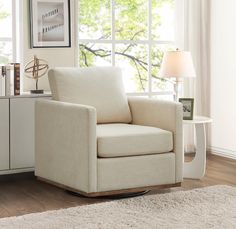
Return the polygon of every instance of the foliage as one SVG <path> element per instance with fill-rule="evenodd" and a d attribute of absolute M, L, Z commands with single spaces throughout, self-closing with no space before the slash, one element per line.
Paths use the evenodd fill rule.
<path fill-rule="evenodd" d="M 115 39 L 119 40 L 131 41 L 148 40 L 148 0 L 115 0 L 115 18 L 114 22 L 115 26 Z M 79 38 L 107 40 L 111 39 L 111 19 L 111 9 L 110 0 L 80 0 L 79 25 Z M 115 55 L 116 65 L 127 65 L 136 72 L 133 75 L 132 80 L 135 84 L 135 91 L 138 92 L 147 91 L 148 85 L 148 46 L 144 44 L 130 43 L 127 42 L 123 44 L 115 44 Z M 84 43 L 80 43 L 80 66 L 89 66 L 96 65 L 99 63 L 110 65 L 111 63 L 111 45 L 107 44 Z M 154 45 L 151 49 L 152 68 L 151 72 L 154 84 L 153 89 L 156 90 L 164 90 L 166 86 L 163 79 L 158 76 L 160 65 L 164 50 L 172 48 L 164 45 Z M 159 15 L 155 14 L 156 10 L 160 9 L 164 6 L 174 7 L 174 0 L 152 0 L 152 39 L 159 40 L 159 34 L 155 31 L 161 24 L 161 19 Z"/>
<path fill-rule="evenodd" d="M 103 39 L 110 38 L 111 36 L 111 22 L 110 24 L 111 19 L 110 12 L 111 8 L 110 4 L 110 0 L 83 0 L 79 1 L 79 20 L 80 28 L 79 26 L 80 34 L 82 34 L 86 36 L 82 38 L 95 39 Z"/>
<path fill-rule="evenodd" d="M 2 20 L 8 17 L 9 15 L 9 13 L 4 10 L 4 9 L 3 1 L 5 0 L 0 0 L 0 20 Z"/>
<path fill-rule="evenodd" d="M 147 39 L 148 17 L 147 13 L 148 11 L 148 1 L 146 0 L 116 0 L 115 8 L 116 18 L 115 23 L 116 31 L 116 39 L 121 40 L 134 40 Z"/>
<path fill-rule="evenodd" d="M 0 11 L 0 20 L 1 20 L 7 17 L 9 14 L 5 12 L 4 11 Z M 0 9 L 1 10 L 1 6 Z"/>

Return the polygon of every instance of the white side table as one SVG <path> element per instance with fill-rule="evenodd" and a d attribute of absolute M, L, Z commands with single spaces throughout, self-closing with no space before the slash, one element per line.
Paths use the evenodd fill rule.
<path fill-rule="evenodd" d="M 183 122 L 186 126 L 186 124 L 190 124 L 195 126 L 196 136 L 196 153 L 194 159 L 190 162 L 185 162 L 184 165 L 184 178 L 186 178 L 199 179 L 203 177 L 205 173 L 206 163 L 206 143 L 205 128 L 205 124 L 207 123 L 211 123 L 212 119 L 207 117 L 201 116 L 196 116 L 191 120 L 183 120 Z"/>

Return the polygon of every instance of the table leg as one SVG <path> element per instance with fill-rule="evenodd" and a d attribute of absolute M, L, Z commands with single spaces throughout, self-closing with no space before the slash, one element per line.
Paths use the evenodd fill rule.
<path fill-rule="evenodd" d="M 205 129 L 205 125 L 202 123 L 198 124 L 195 124 L 196 136 L 197 145 L 196 146 L 196 153 L 194 159 L 190 162 L 185 162 L 184 165 L 184 178 L 186 178 L 199 179 L 203 177 L 205 173 L 206 161 L 206 142 Z"/>

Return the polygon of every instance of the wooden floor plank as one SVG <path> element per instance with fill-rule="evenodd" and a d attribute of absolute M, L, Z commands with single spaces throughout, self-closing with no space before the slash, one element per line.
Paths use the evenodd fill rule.
<path fill-rule="evenodd" d="M 89 204 L 97 203 L 105 201 L 110 201 L 109 199 L 99 198 L 85 198 L 72 195 L 61 189 L 37 180 L 32 173 L 0 176 L 0 218 L 5 217 L 21 215 L 29 213 L 45 211 L 84 205 Z M 176 188 L 151 191 L 149 194 L 172 192 L 180 190 L 186 190 L 208 186 L 222 184 L 227 185 L 236 186 L 236 161 L 210 154 L 207 157 L 207 163 L 206 174 L 203 179 L 199 180 L 185 179 L 180 188 Z M 187 156 L 186 159 L 190 161 L 192 156 Z"/>

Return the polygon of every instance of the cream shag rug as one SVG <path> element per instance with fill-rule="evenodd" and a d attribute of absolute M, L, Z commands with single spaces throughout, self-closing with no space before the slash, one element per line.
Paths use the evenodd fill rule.
<path fill-rule="evenodd" d="M 0 228 L 15 229 L 21 228 L 22 229 L 34 228 L 41 229 L 67 228 L 96 229 L 116 229 L 135 228 L 139 229 L 176 228 L 186 229 L 201 228 L 201 229 L 212 228 L 230 229 L 236 228 L 236 187 L 224 186 L 212 186 L 205 188 L 197 189 L 189 191 L 180 191 L 171 193 L 150 195 L 127 199 L 110 201 L 105 203 L 95 204 L 77 207 L 67 209 L 30 214 L 22 216 L 0 219 Z"/>

